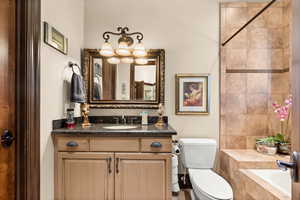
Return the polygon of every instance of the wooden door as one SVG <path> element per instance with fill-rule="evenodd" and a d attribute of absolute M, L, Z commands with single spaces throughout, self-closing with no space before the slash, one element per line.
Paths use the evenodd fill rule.
<path fill-rule="evenodd" d="M 294 0 L 292 1 L 293 13 L 293 30 L 292 41 L 291 43 L 293 48 L 292 61 L 292 80 L 291 85 L 292 83 L 293 103 L 293 118 L 292 120 L 293 124 L 292 147 L 292 151 L 299 152 L 300 154 L 300 11 L 300 1 L 298 0 Z M 293 183 L 292 191 L 293 195 L 292 199 L 295 200 L 299 200 L 300 198 L 300 184 L 299 182 L 297 183 Z M 298 174 L 300 174 L 300 161 L 298 161 Z"/>
<path fill-rule="evenodd" d="M 136 81 L 134 82 L 135 86 L 135 100 L 144 100 L 144 81 Z"/>
<path fill-rule="evenodd" d="M 115 200 L 171 200 L 171 154 L 162 154 L 140 153 L 116 153 L 115 156 Z"/>
<path fill-rule="evenodd" d="M 106 59 L 102 59 L 103 61 L 102 71 L 103 83 L 103 99 L 100 100 L 115 100 L 116 96 L 116 81 L 117 65 L 109 64 Z"/>
<path fill-rule="evenodd" d="M 1 0 L 0 3 L 0 114 L 0 137 L 5 130 L 9 130 L 13 134 L 15 134 L 15 65 L 15 0 Z M 0 143 L 0 200 L 11 200 L 15 199 L 15 175 L 14 177 L 15 167 L 14 155 L 15 149 L 14 145 L 4 148 Z"/>
<path fill-rule="evenodd" d="M 56 194 L 61 195 L 55 198 L 58 200 L 114 200 L 114 153 L 70 153 L 64 152 L 58 154 L 58 172 L 57 170 L 58 183 L 56 186 Z"/>

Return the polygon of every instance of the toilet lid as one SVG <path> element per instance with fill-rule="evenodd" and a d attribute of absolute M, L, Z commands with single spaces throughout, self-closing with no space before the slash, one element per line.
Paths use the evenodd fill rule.
<path fill-rule="evenodd" d="M 209 169 L 189 169 L 190 179 L 193 187 L 196 191 L 197 192 L 201 192 L 213 198 L 221 200 L 226 200 L 233 199 L 233 192 L 231 187 L 227 181 L 223 178 L 211 170 Z"/>

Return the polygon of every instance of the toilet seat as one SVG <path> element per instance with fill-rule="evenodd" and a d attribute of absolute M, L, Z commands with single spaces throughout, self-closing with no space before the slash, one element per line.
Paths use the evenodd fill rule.
<path fill-rule="evenodd" d="M 227 181 L 223 178 L 211 170 L 209 169 L 189 169 L 190 179 L 196 196 L 200 196 L 204 195 L 209 198 L 207 199 L 218 200 L 229 200 L 233 199 L 233 192 L 231 187 Z"/>

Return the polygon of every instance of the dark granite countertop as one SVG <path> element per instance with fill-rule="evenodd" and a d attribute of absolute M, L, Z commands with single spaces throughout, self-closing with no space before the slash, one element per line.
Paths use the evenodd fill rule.
<path fill-rule="evenodd" d="M 176 135 L 177 133 L 170 125 L 166 125 L 163 127 L 157 127 L 153 124 L 147 125 L 136 124 L 130 125 L 130 124 L 127 126 L 136 126 L 136 128 L 132 129 L 106 129 L 103 127 L 112 126 L 118 126 L 123 124 L 92 124 L 92 126 L 88 128 L 83 128 L 79 125 L 77 125 L 74 129 L 62 128 L 54 129 L 52 132 L 53 135 L 78 135 L 83 136 L 81 135 L 103 136 L 133 136 L 137 137 L 142 136 L 169 136 Z"/>

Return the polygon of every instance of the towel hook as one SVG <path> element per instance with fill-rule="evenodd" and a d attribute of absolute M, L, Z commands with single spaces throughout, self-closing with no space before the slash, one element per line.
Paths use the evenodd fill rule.
<path fill-rule="evenodd" d="M 74 74 L 75 73 L 76 73 L 74 69 L 74 67 L 75 65 L 78 69 L 80 74 L 81 69 L 78 64 L 71 62 L 69 62 L 69 67 L 71 67 Z"/>

